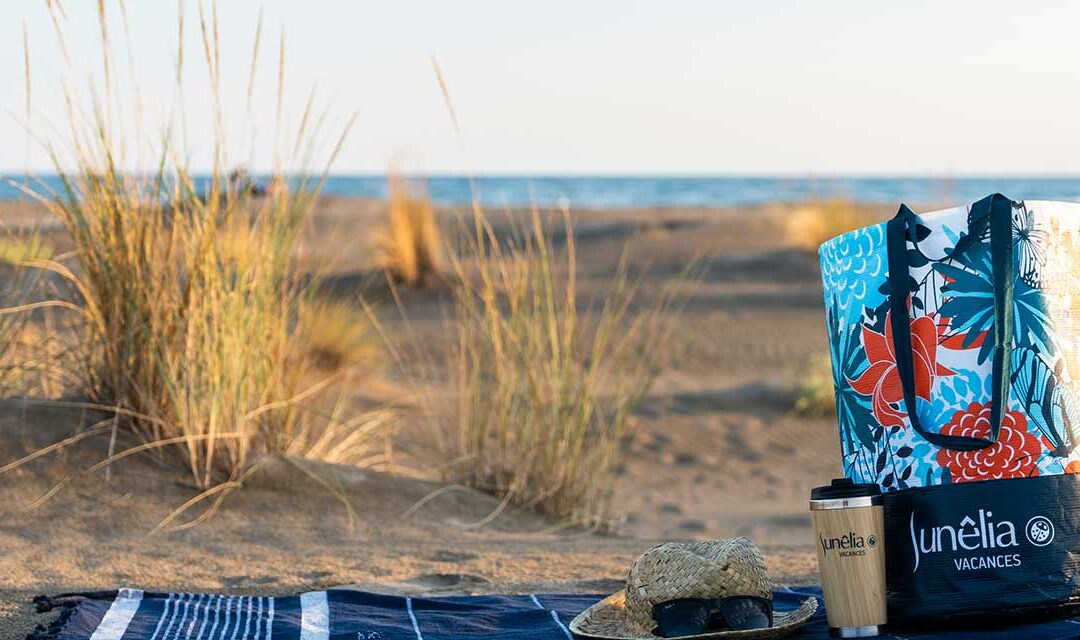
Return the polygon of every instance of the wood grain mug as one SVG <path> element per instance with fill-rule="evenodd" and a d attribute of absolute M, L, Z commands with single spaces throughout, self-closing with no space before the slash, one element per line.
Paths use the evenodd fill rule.
<path fill-rule="evenodd" d="M 810 506 L 828 622 L 831 635 L 842 638 L 861 638 L 879 636 L 881 626 L 887 623 L 883 508 L 880 488 L 875 484 L 854 484 L 851 479 L 834 479 L 830 485 L 811 490 Z"/>

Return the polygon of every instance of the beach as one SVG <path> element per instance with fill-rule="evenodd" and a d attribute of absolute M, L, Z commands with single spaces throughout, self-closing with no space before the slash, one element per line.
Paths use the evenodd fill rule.
<path fill-rule="evenodd" d="M 634 241 L 633 272 L 644 276 L 642 290 L 653 293 L 678 280 L 688 264 L 698 261 L 700 277 L 687 298 L 660 374 L 633 415 L 612 503 L 617 519 L 608 532 L 582 530 L 513 506 L 499 512 L 499 500 L 468 488 L 445 488 L 417 448 L 408 419 L 395 436 L 396 466 L 380 471 L 313 462 L 321 476 L 334 478 L 331 492 L 287 459 L 269 459 L 205 521 L 181 531 L 150 533 L 155 526 L 197 492 L 186 477 L 153 455 L 135 455 L 110 465 L 109 473 L 82 475 L 45 501 L 38 500 L 67 475 L 107 457 L 109 435 L 94 436 L 0 476 L 0 640 L 18 640 L 49 616 L 32 614 L 33 595 L 126 586 L 159 591 L 278 594 L 347 585 L 369 590 L 411 594 L 575 592 L 605 594 L 619 589 L 631 560 L 656 542 L 747 535 L 762 547 L 776 583 L 815 583 L 816 565 L 806 498 L 810 488 L 841 474 L 835 417 L 799 415 L 795 410 L 798 383 L 810 359 L 827 353 L 817 254 L 788 244 L 780 230 L 793 205 L 774 204 L 745 208 L 659 208 L 574 211 L 578 293 L 582 305 L 604 293 L 627 240 Z M 319 204 L 303 260 L 331 265 L 325 276 L 330 296 L 386 298 L 386 286 L 357 230 L 371 227 L 386 215 L 380 201 L 330 197 Z M 0 465 L 74 434 L 93 411 L 13 397 L 0 403 Z M 377 311 L 385 333 L 420 342 L 436 370 L 447 365 L 438 357 L 450 339 L 443 330 L 448 297 L 437 290 L 401 291 L 401 308 L 382 302 Z M 404 376 L 390 367 L 357 392 L 374 402 L 402 386 Z M 0 216 L 8 226 L 40 225 L 44 218 L 36 207 L 6 203 Z M 65 242 L 61 231 L 42 227 L 60 250 Z M 868 216 L 886 217 L 886 208 L 866 207 Z M 445 226 L 454 212 L 438 211 Z"/>

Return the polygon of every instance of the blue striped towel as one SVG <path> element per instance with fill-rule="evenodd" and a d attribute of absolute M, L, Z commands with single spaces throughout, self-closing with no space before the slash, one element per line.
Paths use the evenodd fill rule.
<path fill-rule="evenodd" d="M 573 640 L 567 626 L 574 616 L 600 599 L 601 595 L 502 595 L 417 598 L 382 595 L 343 589 L 308 592 L 292 596 L 274 597 L 145 592 L 136 588 L 116 591 L 70 594 L 36 599 L 40 611 L 64 606 L 65 611 L 54 623 L 31 634 L 31 640 L 447 640 L 474 639 Z M 1061 620 L 992 631 L 970 632 L 916 632 L 882 636 L 883 640 L 1004 640 L 1008 639 L 1059 640 L 1080 638 L 1080 620 Z M 774 593 L 774 604 L 779 610 L 796 608 L 807 596 L 821 597 L 820 587 L 778 588 Z M 789 637 L 795 640 L 825 639 L 829 637 L 822 606 L 811 621 Z"/>

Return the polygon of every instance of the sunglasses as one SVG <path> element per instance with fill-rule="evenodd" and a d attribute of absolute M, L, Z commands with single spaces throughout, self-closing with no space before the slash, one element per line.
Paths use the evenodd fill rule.
<path fill-rule="evenodd" d="M 654 605 L 652 613 L 657 626 L 655 632 L 662 637 L 669 638 L 697 635 L 710 630 L 744 630 L 768 628 L 772 626 L 773 613 L 771 600 L 755 596 L 733 596 L 713 599 L 699 598 L 691 598 L 671 600 Z"/>

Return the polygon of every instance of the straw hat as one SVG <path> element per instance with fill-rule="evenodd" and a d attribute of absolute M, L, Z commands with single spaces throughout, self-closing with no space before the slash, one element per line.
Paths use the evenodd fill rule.
<path fill-rule="evenodd" d="M 570 624 L 570 631 L 581 637 L 608 640 L 649 640 L 662 637 L 654 634 L 653 605 L 680 598 L 718 598 L 743 595 L 763 597 L 771 600 L 771 586 L 760 550 L 748 538 L 738 538 L 695 543 L 665 543 L 648 550 L 635 561 L 629 572 L 625 590 L 610 596 L 578 615 Z M 809 620 L 817 609 L 817 600 L 811 596 L 793 611 L 774 612 L 773 627 L 740 631 L 728 630 L 712 631 L 684 638 L 734 638 L 750 640 L 778 638 L 786 635 Z"/>

